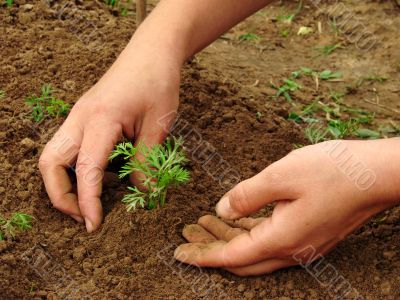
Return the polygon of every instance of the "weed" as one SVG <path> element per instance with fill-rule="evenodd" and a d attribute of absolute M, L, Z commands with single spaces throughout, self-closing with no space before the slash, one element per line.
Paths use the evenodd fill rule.
<path fill-rule="evenodd" d="M 328 80 L 337 79 L 342 77 L 342 73 L 340 72 L 334 72 L 328 69 L 329 70 L 325 70 L 321 72 L 320 72 L 318 77 L 323 80 Z"/>
<path fill-rule="evenodd" d="M 297 77 L 301 77 L 301 75 L 310 76 L 315 78 L 316 77 L 322 80 L 330 80 L 340 78 L 342 77 L 342 73 L 340 72 L 334 72 L 328 69 L 325 70 L 321 72 L 318 72 L 309 68 L 305 67 L 301 67 L 300 70 L 293 72 L 292 71 L 292 76 L 297 75 Z"/>
<path fill-rule="evenodd" d="M 0 90 L 0 99 L 4 98 L 6 94 L 5 93 L 3 90 Z"/>
<path fill-rule="evenodd" d="M 364 80 L 369 81 L 376 81 L 380 83 L 387 81 L 389 78 L 384 76 L 374 75 L 373 76 L 369 76 L 363 77 Z"/>
<path fill-rule="evenodd" d="M 41 89 L 41 96 L 39 97 L 35 95 L 26 98 L 25 101 L 28 105 L 32 106 L 32 117 L 34 121 L 39 122 L 43 120 L 46 116 L 53 117 L 63 116 L 67 115 L 70 109 L 70 105 L 61 100 L 58 99 L 52 95 L 56 91 L 49 85 L 44 84 Z"/>
<path fill-rule="evenodd" d="M 340 104 L 342 103 L 343 99 L 346 94 L 345 93 L 332 90 L 330 90 L 329 95 L 330 97 L 335 103 Z"/>
<path fill-rule="evenodd" d="M 320 54 L 321 55 L 327 56 L 331 54 L 337 49 L 343 48 L 342 47 L 340 43 L 333 45 L 328 45 L 320 47 L 315 48 Z"/>
<path fill-rule="evenodd" d="M 377 139 L 381 136 L 379 132 L 365 128 L 359 128 L 355 133 L 356 136 L 360 138 L 367 139 Z"/>
<path fill-rule="evenodd" d="M 287 37 L 291 34 L 291 30 L 288 28 L 283 28 L 279 30 L 280 37 L 281 36 L 285 38 Z"/>
<path fill-rule="evenodd" d="M 239 41 L 255 41 L 260 39 L 260 38 L 257 34 L 251 33 L 245 33 L 247 34 L 243 34 L 239 36 Z"/>
<path fill-rule="evenodd" d="M 13 0 L 6 0 L 4 1 L 7 7 L 9 7 L 13 6 L 14 2 Z"/>
<path fill-rule="evenodd" d="M 331 28 L 335 35 L 335 36 L 339 36 L 342 32 L 337 23 L 335 18 L 331 21 L 329 21 L 329 24 Z"/>
<path fill-rule="evenodd" d="M 307 126 L 304 133 L 306 138 L 310 141 L 311 144 L 316 144 L 320 142 L 325 141 L 327 136 L 329 132 L 326 128 L 324 129 L 322 125 L 316 126 L 316 124 L 309 124 L 311 125 Z"/>
<path fill-rule="evenodd" d="M 256 114 L 256 119 L 259 121 L 262 119 L 263 115 L 261 112 L 257 111 Z"/>
<path fill-rule="evenodd" d="M 290 24 L 294 21 L 295 17 L 301 12 L 303 5 L 302 1 L 300 1 L 295 12 L 292 14 L 288 14 L 280 15 L 277 17 L 277 21 L 278 21 Z"/>
<path fill-rule="evenodd" d="M 358 121 L 354 119 L 343 121 L 345 120 L 332 120 L 328 121 L 328 129 L 332 136 L 336 139 L 342 139 L 349 136 L 353 135 L 358 129 L 359 125 Z"/>
<path fill-rule="evenodd" d="M 132 0 L 127 0 L 123 1 L 119 0 L 104 0 L 105 3 L 112 8 L 114 8 L 118 9 L 122 16 L 127 16 L 128 14 L 128 9 L 132 2 Z"/>
<path fill-rule="evenodd" d="M 381 125 L 379 129 L 379 131 L 383 133 L 384 134 L 394 134 L 392 135 L 399 136 L 400 134 L 400 125 L 399 125 L 392 121 L 390 121 L 389 124 L 385 125 Z"/>
<path fill-rule="evenodd" d="M 373 81 L 377 82 L 382 83 L 388 80 L 389 78 L 384 76 L 376 75 L 372 75 L 370 76 L 366 76 L 362 77 L 356 82 L 356 86 L 359 87 L 366 81 L 373 82 Z"/>
<path fill-rule="evenodd" d="M 4 240 L 6 238 L 11 238 L 11 239 L 15 238 L 16 234 L 21 231 L 25 231 L 26 230 L 31 229 L 32 226 L 31 223 L 34 218 L 34 217 L 28 214 L 21 213 L 19 212 L 14 212 L 8 220 L 4 216 L 0 215 L 0 240 Z"/>
<path fill-rule="evenodd" d="M 275 95 L 275 97 L 279 97 L 283 95 L 286 100 L 290 102 L 292 101 L 291 94 L 292 93 L 297 90 L 301 88 L 301 87 L 297 82 L 290 78 L 284 80 L 284 84 L 278 87 L 272 83 L 271 82 L 271 87 L 277 90 L 277 92 Z M 293 75 L 292 78 L 294 78 Z"/>
<path fill-rule="evenodd" d="M 135 147 L 130 142 L 118 144 L 113 152 L 110 154 L 109 159 L 111 160 L 117 157 L 122 156 L 126 162 L 122 167 L 119 173 L 119 177 L 122 178 L 134 172 L 138 172 L 143 174 L 142 185 L 145 192 L 141 191 L 136 187 L 127 187 L 132 192 L 124 196 L 123 201 L 127 206 L 128 212 L 138 206 L 145 207 L 146 203 L 148 208 L 151 209 L 165 204 L 167 190 L 170 185 L 177 185 L 188 182 L 190 178 L 189 172 L 181 166 L 188 161 L 181 149 L 183 143 L 182 139 L 172 139 L 168 138 L 164 145 L 156 145 L 150 149 L 142 143 Z M 136 156 L 139 152 L 144 158 L 143 162 Z"/>

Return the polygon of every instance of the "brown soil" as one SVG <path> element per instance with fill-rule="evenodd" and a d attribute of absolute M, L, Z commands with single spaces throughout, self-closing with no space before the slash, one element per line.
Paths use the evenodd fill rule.
<path fill-rule="evenodd" d="M 231 31 L 184 67 L 181 89 L 180 118 L 201 135 L 204 156 L 189 156 L 192 179 L 188 185 L 169 192 L 167 206 L 151 211 L 141 209 L 128 214 L 120 201 L 126 190 L 126 184 L 118 182 L 111 174 L 103 196 L 105 219 L 100 231 L 89 235 L 81 225 L 52 208 L 37 169 L 37 161 L 43 147 L 61 123 L 60 119 L 38 125 L 28 118 L 29 110 L 24 103 L 24 96 L 38 92 L 42 83 L 50 83 L 59 90 L 57 96 L 72 104 L 108 69 L 134 31 L 134 18 L 119 16 L 98 1 L 34 1 L 16 0 L 13 8 L 0 7 L 0 89 L 7 93 L 1 101 L 0 163 L 2 170 L 0 177 L 0 213 L 7 215 L 16 210 L 33 214 L 36 219 L 32 231 L 21 234 L 15 241 L 0 241 L 0 294 L 2 299 L 127 299 L 243 299 L 327 299 L 332 292 L 327 285 L 321 284 L 304 269 L 297 267 L 254 278 L 239 278 L 221 270 L 188 267 L 177 263 L 172 258 L 173 248 L 184 241 L 180 233 L 185 224 L 195 222 L 199 216 L 212 212 L 215 204 L 228 188 L 213 177 L 220 161 L 216 159 L 205 165 L 203 159 L 217 152 L 229 167 L 243 178 L 251 176 L 290 152 L 294 143 L 306 143 L 300 126 L 286 120 L 289 104 L 270 97 L 269 80 L 277 81 L 303 66 L 320 70 L 329 68 L 344 71 L 345 82 L 327 83 L 316 92 L 312 82 L 303 81 L 304 89 L 294 95 L 296 102 L 305 103 L 318 93 L 324 99 L 330 88 L 339 90 L 352 83 L 363 74 L 378 74 L 388 76 L 388 80 L 382 83 L 371 82 L 356 88 L 345 101 L 376 112 L 378 122 L 399 121 L 399 74 L 400 62 L 399 41 L 400 13 L 393 2 L 356 1 L 346 4 L 379 38 L 379 45 L 363 53 L 350 44 L 327 57 L 313 58 L 310 48 L 326 44 L 327 39 L 335 39 L 330 32 L 303 38 L 295 34 L 286 39 L 279 35 L 280 25 L 272 19 L 284 9 L 277 4 L 267 8 Z M 352 235 L 327 256 L 326 260 L 355 290 L 346 298 L 354 298 L 357 292 L 366 299 L 398 299 L 400 295 L 400 262 L 399 253 L 400 209 L 395 208 L 375 218 Z M 303 9 L 292 29 L 297 30 L 299 26 L 314 26 L 319 20 L 328 32 L 327 18 L 311 6 Z M 237 35 L 253 31 L 260 35 L 262 39 L 254 43 L 238 43 Z M 378 95 L 379 106 L 359 99 L 376 100 Z M 288 6 L 293 12 L 296 3 Z"/>

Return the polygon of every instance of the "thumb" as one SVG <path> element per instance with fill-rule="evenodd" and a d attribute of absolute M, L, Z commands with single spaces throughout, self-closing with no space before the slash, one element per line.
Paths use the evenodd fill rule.
<path fill-rule="evenodd" d="M 224 219 L 236 219 L 247 216 L 258 211 L 266 205 L 278 200 L 288 200 L 293 199 L 294 195 L 291 191 L 291 186 L 288 182 L 288 178 L 281 172 L 277 169 L 277 165 L 273 164 L 265 169 L 263 171 L 251 178 L 241 182 L 223 196 L 216 206 L 216 212 L 218 216 Z"/>

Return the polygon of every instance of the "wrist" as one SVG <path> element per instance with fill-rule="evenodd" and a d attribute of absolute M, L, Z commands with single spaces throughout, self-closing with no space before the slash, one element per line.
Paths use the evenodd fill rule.
<path fill-rule="evenodd" d="M 394 206 L 400 204 L 400 138 L 393 138 L 389 139 L 384 139 L 375 141 L 377 144 L 374 151 L 371 151 L 376 162 L 376 184 L 382 192 L 381 195 L 377 201 L 384 201 L 387 206 Z"/>
<path fill-rule="evenodd" d="M 392 205 L 396 205 L 400 204 L 400 137 L 388 139 L 388 143 L 387 147 L 390 154 L 389 155 L 387 163 L 388 165 L 389 178 L 392 178 L 393 185 L 394 191 L 392 199 Z"/>

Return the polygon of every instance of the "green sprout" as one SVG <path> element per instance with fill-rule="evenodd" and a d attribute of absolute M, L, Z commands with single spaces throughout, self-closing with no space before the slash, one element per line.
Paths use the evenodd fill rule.
<path fill-rule="evenodd" d="M 52 95 L 55 92 L 50 85 L 44 84 L 41 89 L 41 96 L 32 95 L 32 96 L 26 98 L 25 101 L 28 105 L 32 107 L 32 117 L 34 121 L 38 122 L 42 121 L 46 117 L 54 117 L 63 116 L 67 115 L 70 109 L 70 105 L 61 100 L 58 99 Z"/>
<path fill-rule="evenodd" d="M 330 80 L 340 78 L 342 77 L 342 73 L 340 72 L 334 72 L 330 70 L 325 70 L 321 72 L 320 72 L 318 77 L 323 80 Z"/>
<path fill-rule="evenodd" d="M 260 39 L 260 38 L 257 34 L 251 33 L 245 33 L 247 34 L 243 34 L 239 36 L 239 41 L 255 41 Z"/>
<path fill-rule="evenodd" d="M 7 7 L 9 7 L 13 6 L 14 2 L 13 0 L 6 0 L 4 1 Z"/>
<path fill-rule="evenodd" d="M 31 229 L 32 225 L 31 223 L 34 218 L 34 217 L 28 214 L 18 212 L 14 212 L 8 220 L 4 216 L 0 215 L 0 240 L 4 240 L 6 237 L 11 239 L 15 238 L 15 237 L 18 232 L 27 230 Z"/>
<path fill-rule="evenodd" d="M 135 147 L 129 142 L 119 143 L 109 156 L 110 160 L 122 156 L 126 162 L 119 172 L 119 177 L 122 178 L 134 172 L 142 173 L 143 177 L 140 184 L 144 187 L 142 192 L 136 187 L 127 187 L 132 192 L 124 196 L 122 202 L 126 204 L 128 211 L 133 210 L 138 206 L 145 207 L 146 202 L 148 208 L 151 209 L 165 204 L 167 190 L 169 186 L 182 184 L 188 182 L 190 178 L 189 172 L 181 166 L 188 161 L 182 150 L 183 139 L 172 139 L 168 138 L 163 146 L 158 144 L 149 149 L 145 144 L 141 143 Z M 144 157 L 143 161 L 138 158 L 136 154 L 140 154 Z"/>
<path fill-rule="evenodd" d="M 323 126 L 317 126 L 314 124 L 310 124 L 310 125 L 306 127 L 304 132 L 305 136 L 310 142 L 312 144 L 316 144 L 320 142 L 325 141 L 329 132 L 328 129 L 324 129 Z"/>
<path fill-rule="evenodd" d="M 279 15 L 276 19 L 281 22 L 291 24 L 294 20 L 297 15 L 301 12 L 303 6 L 303 2 L 301 1 L 300 1 L 295 12 L 293 14 L 289 14 Z"/>
<path fill-rule="evenodd" d="M 281 36 L 285 38 L 288 37 L 291 33 L 291 29 L 285 28 L 283 28 L 279 30 L 280 37 Z"/>
<path fill-rule="evenodd" d="M 321 55 L 327 56 L 331 54 L 336 50 L 342 48 L 343 48 L 341 44 L 339 42 L 338 44 L 332 45 L 328 45 L 315 48 L 320 54 Z"/>
<path fill-rule="evenodd" d="M 381 137 L 381 134 L 378 132 L 370 129 L 364 128 L 360 128 L 356 130 L 355 135 L 360 138 L 365 139 L 377 139 Z"/>
<path fill-rule="evenodd" d="M 3 90 L 0 90 L 0 99 L 4 98 L 6 94 L 5 93 Z"/>
<path fill-rule="evenodd" d="M 339 27 L 339 26 L 335 18 L 331 21 L 329 21 L 329 24 L 331 28 L 335 35 L 335 36 L 339 36 L 342 33 L 340 28 Z"/>
<path fill-rule="evenodd" d="M 284 80 L 284 82 L 281 86 L 277 86 L 272 83 L 271 82 L 271 87 L 277 90 L 277 93 L 275 94 L 275 98 L 276 97 L 284 96 L 285 99 L 290 102 L 292 101 L 291 94 L 295 91 L 301 88 L 301 86 L 295 81 L 292 79 L 296 77 L 292 75 L 292 77 Z"/>
<path fill-rule="evenodd" d="M 345 120 L 332 120 L 328 121 L 328 129 L 332 136 L 336 139 L 342 139 L 349 136 L 353 135 L 358 129 L 359 127 L 359 123 L 358 121 L 354 119 L 343 121 Z"/>
<path fill-rule="evenodd" d="M 128 10 L 129 6 L 132 2 L 132 0 L 127 0 L 123 1 L 119 0 L 104 0 L 105 3 L 112 8 L 117 8 L 120 12 L 122 16 L 127 16 L 128 14 Z"/>
<path fill-rule="evenodd" d="M 343 102 L 343 98 L 345 97 L 346 93 L 341 92 L 333 90 L 330 90 L 329 95 L 329 96 L 335 103 L 340 104 Z"/>

